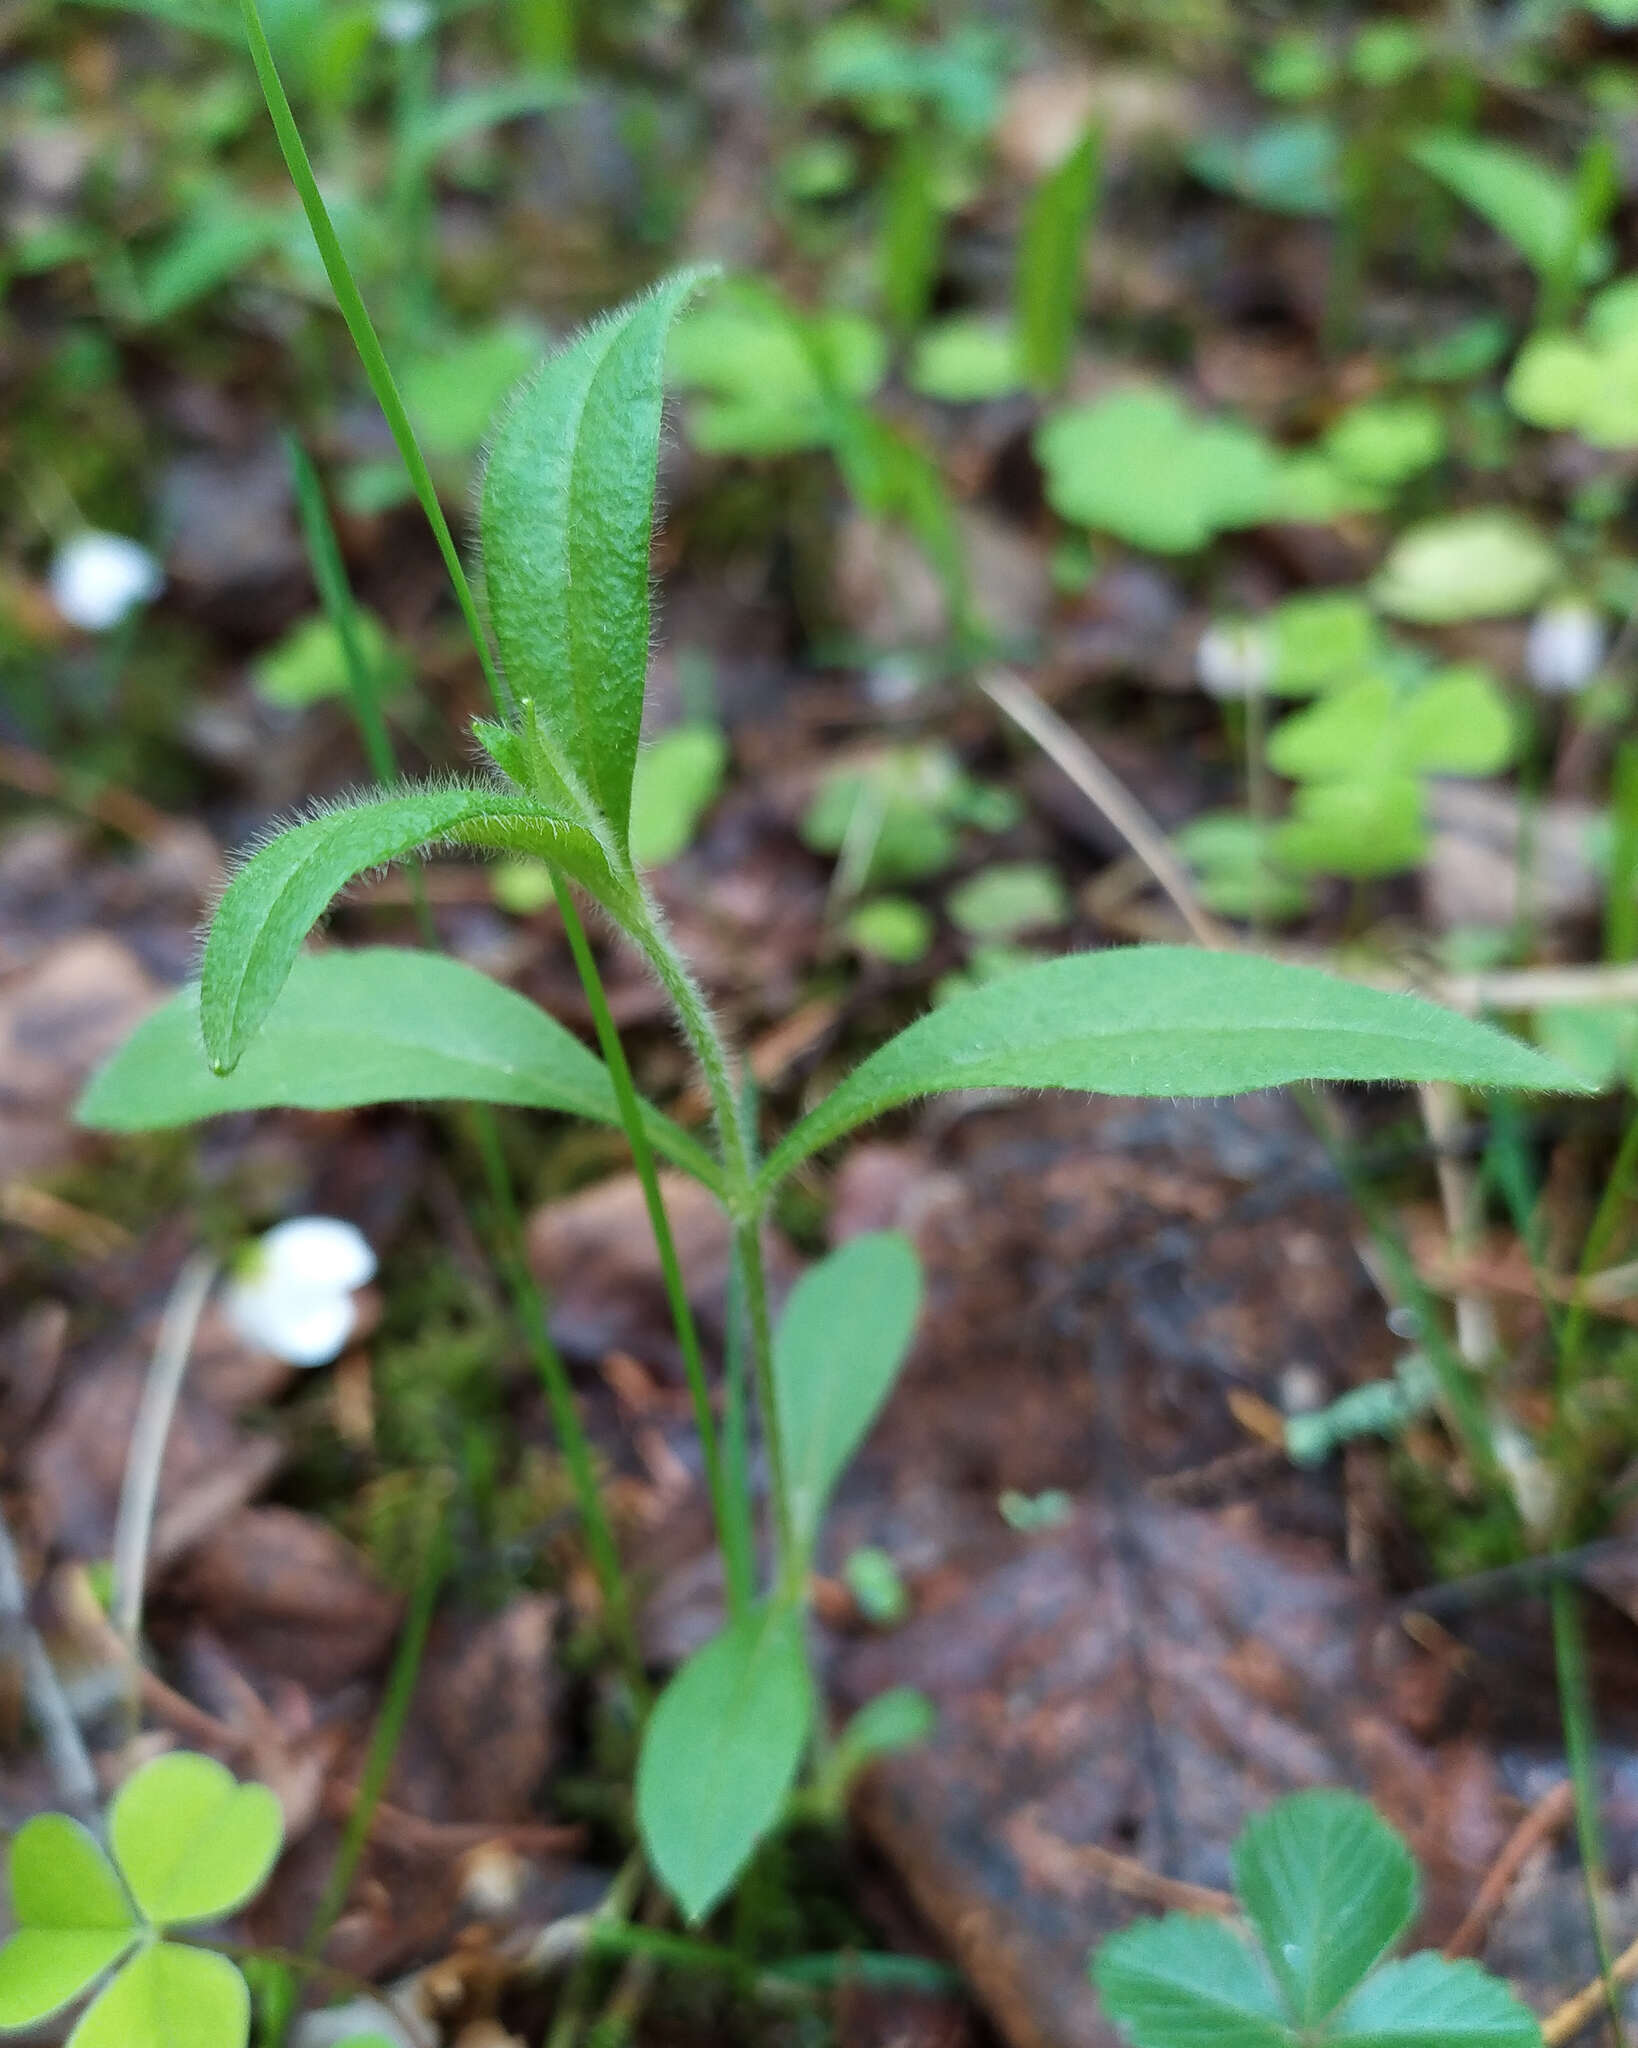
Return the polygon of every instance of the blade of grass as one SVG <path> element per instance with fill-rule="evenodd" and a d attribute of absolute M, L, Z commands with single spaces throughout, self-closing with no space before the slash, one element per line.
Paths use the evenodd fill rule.
<path fill-rule="evenodd" d="M 1556 1670 L 1567 1757 L 1575 1799 L 1576 1826 L 1589 1909 L 1616 2048 L 1627 2048 L 1627 2038 L 1604 1918 L 1602 1897 L 1606 1868 L 1598 1806 L 1596 1774 L 1596 1736 L 1578 1588 L 1568 1579 L 1554 1578 L 1549 1590 Z"/>

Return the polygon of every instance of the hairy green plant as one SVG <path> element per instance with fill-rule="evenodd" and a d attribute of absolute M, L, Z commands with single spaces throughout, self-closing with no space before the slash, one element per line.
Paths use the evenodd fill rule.
<path fill-rule="evenodd" d="M 805 1588 L 827 1498 L 892 1383 L 912 1332 L 919 1281 L 910 1248 L 892 1236 L 848 1244 L 807 1275 L 776 1330 L 768 1307 L 760 1228 L 783 1179 L 805 1159 L 895 1106 L 938 1091 L 979 1086 L 1063 1087 L 1121 1094 L 1225 1093 L 1308 1077 L 1453 1080 L 1480 1086 L 1559 1087 L 1567 1077 L 1541 1054 L 1432 1006 L 1269 961 L 1162 947 L 1058 958 L 957 996 L 880 1048 L 761 1159 L 733 1058 L 703 992 L 667 932 L 633 853 L 631 813 L 649 646 L 649 547 L 667 329 L 698 277 L 685 272 L 597 323 L 548 360 L 499 420 L 479 505 L 489 622 L 511 712 L 475 726 L 492 774 L 378 793 L 315 814 L 251 853 L 231 882 L 212 923 L 199 981 L 141 1028 L 94 1081 L 80 1113 L 90 1123 L 132 1130 L 261 1105 L 449 1098 L 548 1107 L 615 1121 L 631 1084 L 526 1003 L 463 965 L 420 953 L 301 954 L 330 901 L 356 876 L 434 845 L 533 855 L 594 902 L 654 971 L 697 1058 L 714 1110 L 713 1142 L 704 1146 L 643 1105 L 644 1141 L 717 1194 L 732 1221 L 743 1285 L 750 1375 L 770 1471 L 772 1578 L 672 1680 L 648 1724 L 638 1776 L 637 1817 L 650 1858 L 692 1920 L 712 1910 L 783 1812 L 813 1731 L 815 1704 L 805 1649 Z"/>

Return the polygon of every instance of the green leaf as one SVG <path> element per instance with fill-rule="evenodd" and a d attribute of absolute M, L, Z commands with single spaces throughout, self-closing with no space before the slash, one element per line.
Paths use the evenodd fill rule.
<path fill-rule="evenodd" d="M 1172 1914 L 1162 1919 L 1139 1922 L 1108 1938 L 1099 1949 L 1092 1964 L 1092 1977 L 1104 2009 L 1138 2048 L 1297 2048 L 1297 2036 L 1285 2025 L 1275 1985 L 1252 1950 L 1225 1923 L 1201 1917 Z"/>
<path fill-rule="evenodd" d="M 1271 835 L 1270 849 L 1281 864 L 1303 874 L 1328 874 L 1363 879 L 1397 873 L 1417 865 L 1425 856 L 1428 842 L 1421 783 L 1412 775 L 1382 772 L 1355 780 L 1322 781 L 1297 789 L 1289 816 Z"/>
<path fill-rule="evenodd" d="M 432 458 L 455 464 L 471 457 L 492 425 L 497 410 L 540 358 L 544 335 L 532 320 L 517 318 L 497 321 L 466 333 L 443 337 L 434 345 L 406 355 L 398 371 L 402 399 L 422 445 Z"/>
<path fill-rule="evenodd" d="M 250 674 L 258 694 L 272 704 L 296 710 L 329 697 L 345 695 L 350 684 L 346 648 L 337 627 L 321 613 L 300 621 L 257 659 Z M 367 677 L 376 693 L 386 692 L 404 679 L 405 665 L 378 617 L 366 609 L 354 608 L 353 621 Z"/>
<path fill-rule="evenodd" d="M 484 569 L 491 621 L 512 690 L 535 700 L 554 750 L 613 829 L 616 846 L 625 850 L 645 687 L 650 635 L 650 556 L 666 342 L 674 315 L 707 273 L 689 269 L 591 326 L 545 363 L 499 424 L 483 479 L 480 513 Z"/>
<path fill-rule="evenodd" d="M 1529 610 L 1559 576 L 1559 559 L 1549 544 L 1526 522 L 1507 512 L 1480 509 L 1421 522 L 1400 536 L 1373 582 L 1372 595 L 1383 612 L 1412 623 L 1429 625 L 1455 623 L 1474 618 L 1506 616 Z"/>
<path fill-rule="evenodd" d="M 1070 361 L 1081 297 L 1083 248 L 1097 203 L 1102 173 L 1101 128 L 1090 125 L 1064 159 L 1045 177 L 1032 196 L 1025 216 L 1019 248 L 1016 293 L 1016 321 L 1021 357 L 1029 381 L 1037 392 L 1050 392 L 1062 382 Z"/>
<path fill-rule="evenodd" d="M 963 314 L 944 319 L 925 327 L 917 339 L 907 375 L 911 387 L 925 396 L 953 404 L 978 402 L 1008 395 L 1019 390 L 1024 380 L 1018 339 L 1010 327 L 981 315 Z"/>
<path fill-rule="evenodd" d="M 1321 1790 L 1286 1797 L 1248 1823 L 1234 1847 L 1235 1888 L 1296 2023 L 1308 2029 L 1324 2019 L 1359 1985 L 1410 1923 L 1418 1905 L 1417 1867 L 1404 1843 L 1364 1799 L 1344 1792 Z"/>
<path fill-rule="evenodd" d="M 692 841 L 700 819 L 720 791 L 729 753 L 724 735 L 716 725 L 697 720 L 668 730 L 639 752 L 634 775 L 631 808 L 631 852 L 639 867 L 660 866 L 678 857 Z"/>
<path fill-rule="evenodd" d="M 291 827 L 255 854 L 240 868 L 217 909 L 205 950 L 201 983 L 201 1019 L 207 1056 L 218 1074 L 231 1072 L 278 996 L 303 941 L 336 894 L 356 876 L 433 844 L 448 843 L 535 854 L 553 861 L 607 903 L 623 891 L 605 847 L 585 824 L 554 816 L 535 798 L 487 785 L 436 787 L 371 799 Z"/>
<path fill-rule="evenodd" d="M 1274 452 L 1258 433 L 1235 420 L 1203 419 L 1188 413 L 1168 391 L 1139 387 L 1116 392 L 1048 418 L 1037 431 L 1034 447 L 1045 470 L 1047 500 L 1062 517 L 1159 552 L 1187 552 L 1204 546 L 1219 529 L 1256 525 L 1274 513 L 1281 468 Z"/>
<path fill-rule="evenodd" d="M 283 990 L 231 1076 L 213 1075 L 201 1055 L 198 987 L 187 987 L 145 1020 L 93 1078 L 76 1111 L 76 1121 L 95 1130 L 136 1131 L 168 1128 L 220 1114 L 269 1108 L 328 1110 L 385 1102 L 478 1101 L 554 1111 L 612 1125 L 622 1121 L 612 1085 L 600 1059 L 538 1006 L 463 963 L 425 952 L 375 947 L 298 957 Z M 718 1170 L 702 1145 L 647 1103 L 643 1113 L 655 1150 L 710 1186 L 718 1185 Z"/>
<path fill-rule="evenodd" d="M 885 376 L 889 346 L 881 329 L 864 317 L 838 308 L 804 318 L 768 289 L 742 282 L 713 295 L 709 303 L 677 321 L 667 359 L 670 376 L 681 387 L 709 394 L 690 408 L 689 429 L 693 442 L 705 453 L 771 456 L 829 445 L 838 404 L 869 397 Z"/>
<path fill-rule="evenodd" d="M 249 2036 L 250 1998 L 243 1976 L 225 1956 L 195 1947 L 158 1942 L 142 1951 L 114 1979 L 90 2007 L 70 2037 L 68 2048 L 244 2048 Z"/>
<path fill-rule="evenodd" d="M 759 1843 L 778 1823 L 806 1746 L 814 1707 L 797 1608 L 776 1602 L 749 1614 L 714 1638 L 684 1664 L 661 1695 L 644 1733 L 637 1777 L 637 1814 L 648 1858 L 692 1924 L 700 1922 L 730 1889 Z"/>
<path fill-rule="evenodd" d="M 855 906 L 841 927 L 848 942 L 860 953 L 899 966 L 911 965 L 923 957 L 933 941 L 934 923 L 931 914 L 920 904 L 908 898 L 890 895 L 877 897 Z"/>
<path fill-rule="evenodd" d="M 791 1514 L 798 1542 L 811 1552 L 833 1489 L 889 1394 L 905 1358 L 920 1307 L 921 1273 L 913 1246 L 897 1231 L 855 1237 L 808 1270 L 791 1292 L 774 1340 L 774 1383 L 786 1462 Z"/>
<path fill-rule="evenodd" d="M 1350 475 L 1369 485 L 1392 489 L 1438 461 L 1445 452 L 1446 436 L 1442 411 L 1428 398 L 1414 395 L 1366 400 L 1350 408 L 1331 424 L 1322 439 L 1326 455 Z"/>
<path fill-rule="evenodd" d="M 121 1789 L 110 1808 L 109 1833 L 115 1860 L 140 1910 L 156 1928 L 224 1917 L 259 1892 L 279 1852 L 283 1830 L 282 1812 L 274 1795 L 264 1784 L 240 1783 L 214 1758 L 178 1751 L 145 1764 Z"/>
<path fill-rule="evenodd" d="M 950 891 L 946 904 L 951 918 L 960 930 L 977 939 L 1006 940 L 1029 932 L 1061 926 L 1070 917 L 1070 903 L 1062 882 L 1054 868 L 1039 862 L 993 863 Z"/>
<path fill-rule="evenodd" d="M 1575 183 L 1517 148 L 1453 132 L 1436 131 L 1419 138 L 1407 152 L 1415 163 L 1482 216 L 1519 250 L 1540 278 L 1551 277 L 1559 264 L 1577 224 Z M 1599 277 L 1609 266 L 1610 253 L 1608 241 L 1599 237 L 1582 253 L 1583 280 Z"/>
<path fill-rule="evenodd" d="M 789 1133 L 765 1164 L 758 1184 L 770 1189 L 804 1158 L 884 1111 L 927 1094 L 982 1087 L 1065 1088 L 1115 1095 L 1228 1095 L 1300 1079 L 1451 1080 L 1469 1085 L 1575 1090 L 1579 1084 L 1556 1064 L 1494 1030 L 1409 995 L 1383 992 L 1280 961 L 1179 947 L 1154 946 L 1075 954 L 1043 963 L 957 997 L 915 1022 L 871 1056 Z"/>
<path fill-rule="evenodd" d="M 31 2027 L 74 2000 L 129 1949 L 140 1931 L 135 1913 L 111 1865 L 88 1830 L 63 1814 L 45 1813 L 26 1822 L 13 1838 L 9 1853 L 9 1875 L 13 1914 L 18 1930 L 0 1950 L 0 2029 Z"/>
<path fill-rule="evenodd" d="M 1338 2048 L 1541 2048 L 1542 2034 L 1539 2022 L 1512 1994 L 1506 1985 L 1470 1961 L 1450 1962 L 1431 1950 L 1383 1966 L 1336 2015 L 1326 2033 L 1326 2041 Z"/>

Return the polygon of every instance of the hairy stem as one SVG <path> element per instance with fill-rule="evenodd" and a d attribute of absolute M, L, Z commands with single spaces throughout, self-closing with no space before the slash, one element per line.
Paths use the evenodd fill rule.
<path fill-rule="evenodd" d="M 794 1536 L 782 1432 L 778 1415 L 773 1369 L 772 1334 L 760 1224 L 753 1218 L 738 1225 L 736 1237 L 744 1279 L 750 1332 L 752 1366 L 769 1465 L 776 1549 L 776 1589 L 780 1596 L 799 1599 L 802 1593 L 800 1552 Z"/>
<path fill-rule="evenodd" d="M 565 879 L 553 869 L 554 887 L 567 938 L 591 1008 L 599 1044 L 616 1093 L 660 1260 L 665 1291 L 682 1354 L 719 1542 L 726 1562 L 734 1561 L 738 1547 L 734 1542 L 735 1510 L 727 1491 L 710 1391 L 696 1326 L 660 1185 L 655 1156 L 642 1120 L 640 1102 L 581 919 Z M 742 1572 L 730 1569 L 728 1577 L 729 1607 L 736 1618 L 748 1608 L 752 1589 Z"/>

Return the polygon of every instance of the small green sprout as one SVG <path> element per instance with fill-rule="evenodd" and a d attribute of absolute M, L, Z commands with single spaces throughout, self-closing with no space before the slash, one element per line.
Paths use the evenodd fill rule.
<path fill-rule="evenodd" d="M 275 1796 L 261 1784 L 239 1784 L 223 1766 L 204 1756 L 176 1752 L 140 1768 L 115 1797 L 108 1814 L 109 1857 L 91 1831 L 61 1813 L 45 1813 L 25 1823 L 10 1843 L 9 1876 L 16 1931 L 0 1951 L 0 2029 L 30 2029 L 78 2000 L 100 1982 L 102 1987 L 72 2030 L 67 2048 L 243 2048 L 249 2034 L 250 2000 L 245 1980 L 227 1956 L 164 1938 L 174 1928 L 223 1919 L 258 1893 L 273 1865 L 282 1840 L 282 1817 Z"/>

